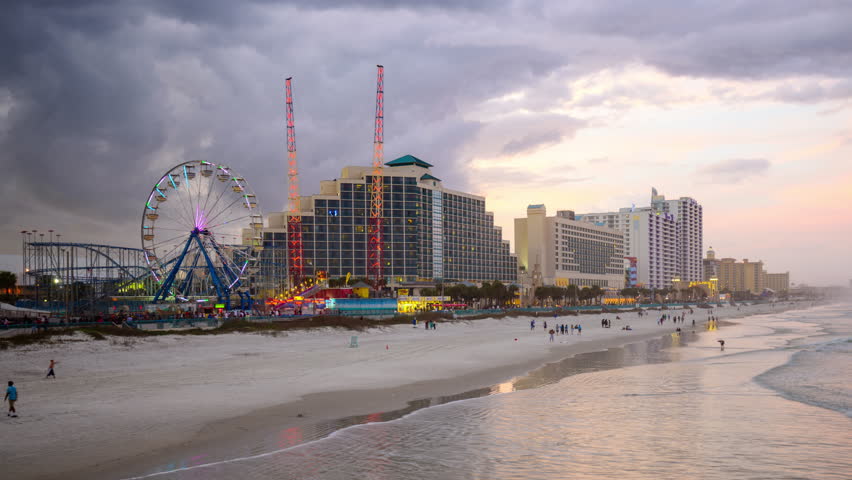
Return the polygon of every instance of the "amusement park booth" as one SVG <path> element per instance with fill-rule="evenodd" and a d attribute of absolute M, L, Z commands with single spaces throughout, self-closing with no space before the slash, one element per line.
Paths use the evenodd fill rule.
<path fill-rule="evenodd" d="M 450 296 L 404 296 L 398 298 L 398 311 L 401 313 L 410 313 L 425 312 L 437 310 L 442 310 L 447 308 L 446 302 L 452 301 Z"/>
<path fill-rule="evenodd" d="M 392 315 L 397 313 L 397 299 L 393 298 L 334 298 L 326 300 L 326 308 L 332 313 L 344 315 Z"/>

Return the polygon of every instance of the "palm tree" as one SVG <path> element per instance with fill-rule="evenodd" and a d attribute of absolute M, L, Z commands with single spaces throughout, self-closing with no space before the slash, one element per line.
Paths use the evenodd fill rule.
<path fill-rule="evenodd" d="M 508 286 L 507 291 L 507 296 L 510 301 L 512 301 L 513 306 L 514 304 L 514 300 L 517 295 L 519 288 L 516 284 L 512 284 Z"/>
<path fill-rule="evenodd" d="M 534 296 L 539 303 L 543 305 L 544 301 L 544 300 L 548 295 L 548 291 L 547 287 L 543 286 L 537 286 L 534 292 Z"/>
<path fill-rule="evenodd" d="M 483 282 L 480 288 L 480 297 L 483 301 L 484 307 L 486 308 L 490 307 L 493 296 L 494 289 L 491 283 L 487 282 Z"/>
<path fill-rule="evenodd" d="M 507 296 L 507 288 L 503 283 L 498 280 L 494 280 L 491 285 L 492 289 L 492 293 L 495 304 L 502 307 L 505 300 Z"/>
<path fill-rule="evenodd" d="M 577 286 L 570 283 L 565 289 L 565 296 L 570 297 L 572 305 L 577 305 L 579 298 L 579 290 Z"/>
<path fill-rule="evenodd" d="M 583 287 L 579 292 L 579 298 L 581 301 L 585 301 L 590 299 L 591 297 L 591 289 L 588 287 Z"/>
<path fill-rule="evenodd" d="M 599 286 L 595 285 L 590 288 L 590 294 L 592 298 L 594 298 L 596 303 L 599 303 L 600 298 L 604 293 L 602 289 Z"/>

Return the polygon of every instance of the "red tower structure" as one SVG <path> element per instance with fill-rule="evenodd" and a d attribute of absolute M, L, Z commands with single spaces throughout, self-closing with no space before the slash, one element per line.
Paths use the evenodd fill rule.
<path fill-rule="evenodd" d="M 377 65 L 377 83 L 374 137 L 373 167 L 371 189 L 368 259 L 368 275 L 372 280 L 375 288 L 380 288 L 384 282 L 383 265 L 383 167 L 384 163 L 383 140 L 383 79 L 384 69 L 383 65 Z"/>
<path fill-rule="evenodd" d="M 288 258 L 291 287 L 296 285 L 303 279 L 303 257 L 302 238 L 301 217 L 299 205 L 299 193 L 298 170 L 296 150 L 294 118 L 292 87 L 292 77 L 288 77 L 285 82 L 286 108 L 287 149 L 288 153 L 289 206 L 288 225 Z"/>

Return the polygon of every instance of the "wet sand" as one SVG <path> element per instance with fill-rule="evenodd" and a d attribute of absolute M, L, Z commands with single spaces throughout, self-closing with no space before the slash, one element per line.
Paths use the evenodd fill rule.
<path fill-rule="evenodd" d="M 570 356 L 658 338 L 675 330 L 669 321 L 663 327 L 654 324 L 661 313 L 679 314 L 679 310 L 652 312 L 641 320 L 627 313 L 609 329 L 599 328 L 600 317 L 614 318 L 615 314 L 559 318 L 556 323 L 584 323 L 584 336 L 557 336 L 557 343 L 551 344 L 540 327 L 529 333 L 528 319 L 484 320 L 439 325 L 437 333 L 402 327 L 360 334 L 363 352 L 356 353 L 338 345 L 348 339 L 348 332 L 307 333 L 276 340 L 251 334 L 213 340 L 217 345 L 181 345 L 182 356 L 175 358 L 174 346 L 140 345 L 118 353 L 149 361 L 152 353 L 172 362 L 173 373 L 160 372 L 162 358 L 144 372 L 130 371 L 126 378 L 102 374 L 119 385 L 124 395 L 146 396 L 152 384 L 174 390 L 178 401 L 136 403 L 128 416 L 113 416 L 113 412 L 74 411 L 67 423 L 60 414 L 53 419 L 59 430 L 85 424 L 95 431 L 76 435 L 74 447 L 59 452 L 50 464 L 30 461 L 56 436 L 45 426 L 50 417 L 33 423 L 46 436 L 27 436 L 1 459 L 9 472 L 28 478 L 122 478 L 232 456 L 235 449 L 258 452 L 326 435 L 342 425 L 337 419 L 410 408 L 409 401 L 423 407 L 440 398 L 451 398 L 484 389 Z M 244 402 L 222 401 L 220 390 L 232 383 L 251 394 L 240 398 Z M 770 312 L 770 306 L 719 310 L 719 318 Z M 227 367 L 203 359 L 197 363 L 187 360 L 211 354 L 210 348 L 220 356 L 229 352 Z M 67 390 L 69 407 L 75 408 L 80 389 L 99 387 L 86 383 Z M 294 430 L 312 432 L 298 439 L 281 437 Z M 700 324 L 706 317 L 706 311 L 696 309 L 694 317 Z M 127 399 L 114 397 L 105 387 L 102 401 Z M 632 333 L 619 330 L 624 323 L 632 324 Z M 103 352 L 87 352 L 79 354 L 99 357 Z M 291 355 L 281 357 L 281 348 L 286 348 Z M 683 326 L 691 327 L 689 315 Z M 339 389 L 323 387 L 338 385 Z"/>

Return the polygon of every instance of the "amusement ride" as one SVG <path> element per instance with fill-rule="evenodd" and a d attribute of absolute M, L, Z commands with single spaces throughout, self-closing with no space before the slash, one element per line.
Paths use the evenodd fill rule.
<path fill-rule="evenodd" d="M 263 218 L 254 193 L 244 178 L 227 166 L 202 160 L 192 160 L 178 165 L 167 171 L 152 188 L 143 210 L 141 229 L 143 252 L 152 275 L 159 285 L 153 301 L 202 302 L 213 299 L 227 309 L 231 308 L 233 300 L 238 300 L 242 308 L 249 308 L 252 301 L 249 278 L 256 270 L 262 245 Z"/>

